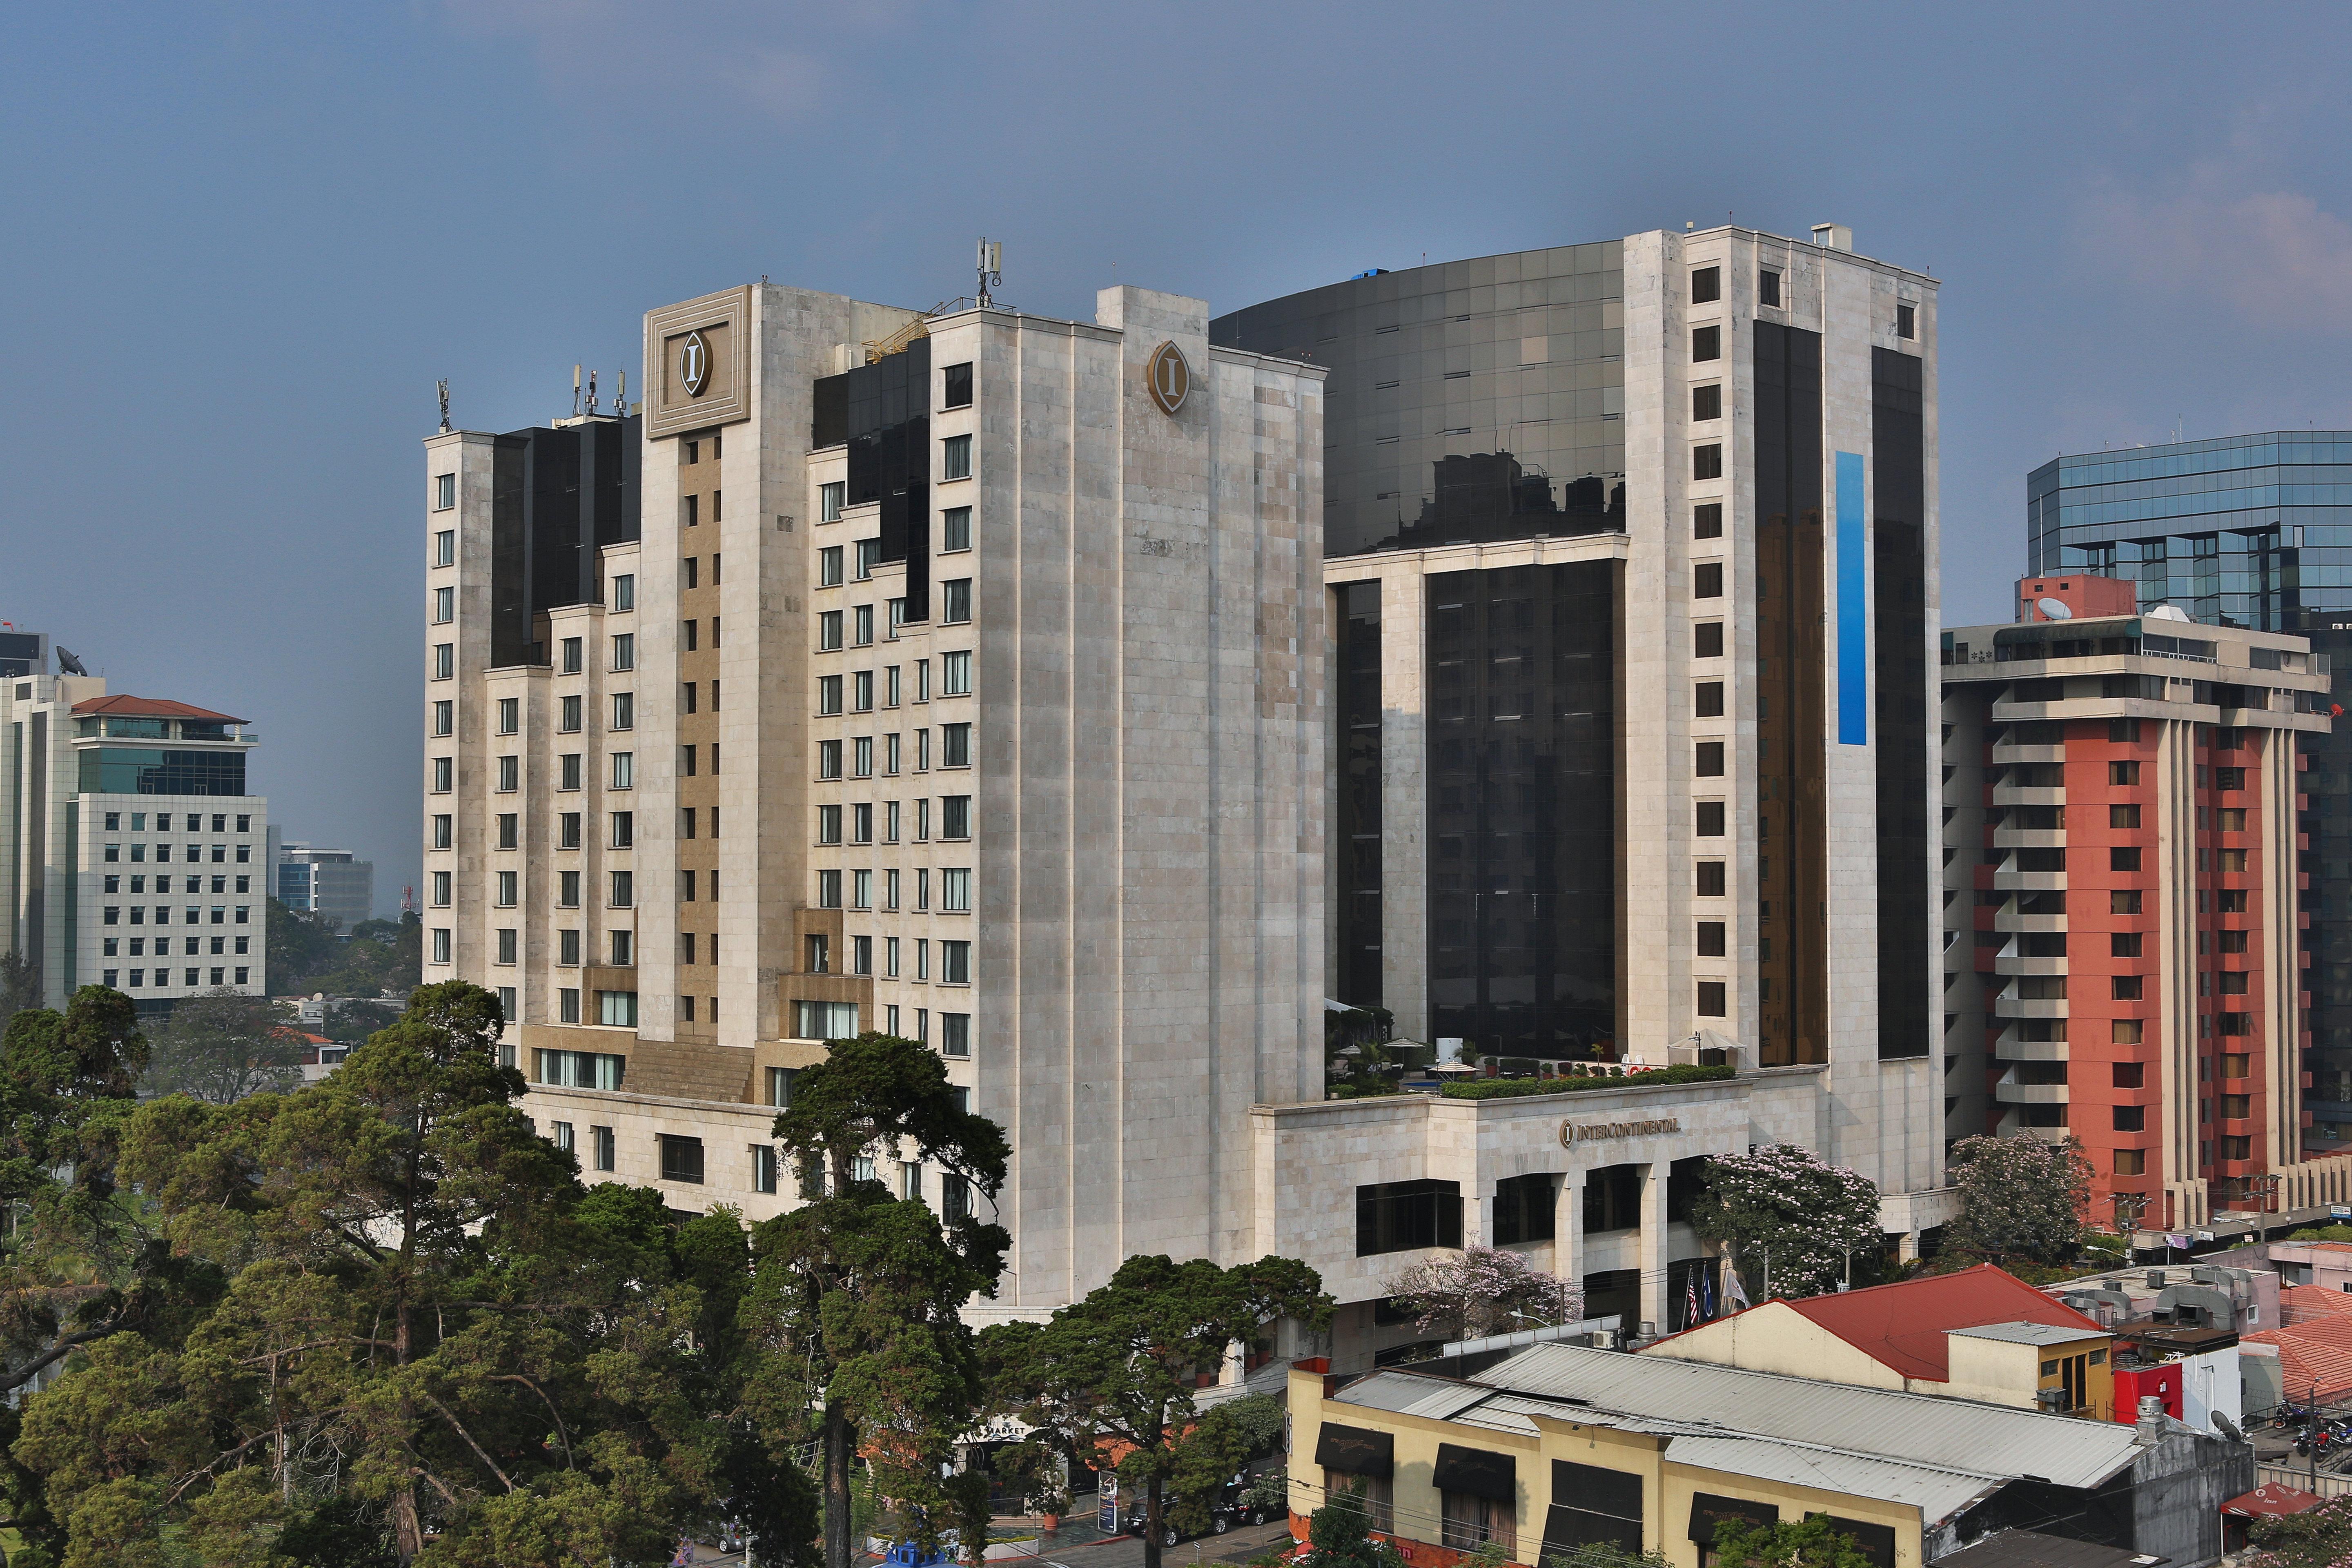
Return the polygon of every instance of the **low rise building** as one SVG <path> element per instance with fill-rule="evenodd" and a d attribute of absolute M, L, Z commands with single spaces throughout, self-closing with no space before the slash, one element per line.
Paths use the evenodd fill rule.
<path fill-rule="evenodd" d="M 373 917 L 373 863 L 358 859 L 352 851 L 286 841 L 278 845 L 275 859 L 276 896 L 291 911 L 330 919 L 339 933 L 348 936 L 355 927 Z"/>
<path fill-rule="evenodd" d="M 1293 1531 L 1336 1493 L 1356 1494 L 1415 1568 L 1439 1568 L 1492 1542 L 1515 1561 L 1540 1562 L 1594 1542 L 1661 1554 L 1675 1568 L 1710 1568 L 1715 1531 L 1726 1521 L 1769 1523 L 1823 1513 L 1854 1539 L 1876 1568 L 1920 1568 L 2004 1531 L 2022 1530 L 2169 1560 L 2180 1568 L 2213 1562 L 2221 1552 L 2220 1504 L 2255 1484 L 2253 1450 L 2245 1444 L 2195 1432 L 2158 1412 L 2131 1424 L 2080 1419 L 2004 1405 L 1558 1344 L 1528 1348 L 1464 1380 L 1392 1369 L 1348 1382 L 1305 1363 L 1291 1377 Z"/>

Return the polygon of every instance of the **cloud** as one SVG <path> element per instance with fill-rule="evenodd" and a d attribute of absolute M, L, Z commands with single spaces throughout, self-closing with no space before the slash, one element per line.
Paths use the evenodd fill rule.
<path fill-rule="evenodd" d="M 2352 225 L 2297 189 L 2261 188 L 2268 182 L 2256 157 L 2243 148 L 2192 165 L 2159 195 L 2105 183 L 2085 205 L 2077 228 L 2077 248 L 2084 259 L 2152 293 L 2207 297 L 2262 327 L 2314 326 L 2336 332 L 2352 332 Z"/>

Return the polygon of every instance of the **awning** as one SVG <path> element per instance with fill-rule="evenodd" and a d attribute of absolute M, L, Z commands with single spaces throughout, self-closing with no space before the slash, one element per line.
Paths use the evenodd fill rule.
<path fill-rule="evenodd" d="M 1502 1502 L 1517 1502 L 1515 1458 L 1512 1455 L 1440 1443 L 1433 1476 L 1436 1489 L 1473 1495 Z"/>
<path fill-rule="evenodd" d="M 2266 1483 L 2247 1493 L 2231 1498 L 2221 1504 L 2220 1511 L 2226 1515 L 2243 1518 L 2277 1517 L 2300 1513 L 2318 1505 L 2322 1499 L 2316 1494 L 2276 1483 Z"/>
<path fill-rule="evenodd" d="M 1769 1527 L 1779 1523 L 1780 1514 L 1777 1506 L 1699 1492 L 1693 1495 L 1688 1533 L 1690 1541 L 1705 1546 L 1712 1546 L 1717 1521 L 1734 1521 Z"/>
<path fill-rule="evenodd" d="M 1623 1519 L 1556 1504 L 1548 1510 L 1540 1556 L 1547 1563 L 1557 1557 L 1573 1558 L 1581 1548 L 1597 1544 L 1609 1544 L 1637 1557 L 1643 1550 L 1643 1526 L 1641 1521 Z"/>
<path fill-rule="evenodd" d="M 1551 1461 L 1552 1504 L 1633 1521 L 1638 1526 L 1644 1517 L 1643 1476 L 1636 1473 L 1563 1460 Z"/>
<path fill-rule="evenodd" d="M 1316 1463 L 1324 1468 L 1384 1479 L 1391 1476 L 1393 1437 L 1390 1433 L 1328 1421 L 1320 1425 L 1316 1451 Z"/>

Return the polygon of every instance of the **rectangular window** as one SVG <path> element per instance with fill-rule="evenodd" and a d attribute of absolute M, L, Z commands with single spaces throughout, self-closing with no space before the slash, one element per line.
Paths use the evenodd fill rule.
<path fill-rule="evenodd" d="M 1693 388 L 1692 417 L 1695 421 L 1703 422 L 1720 419 L 1722 410 L 1722 388 L 1720 384 L 1709 384 Z"/>
<path fill-rule="evenodd" d="M 629 870 L 613 870 L 608 873 L 608 906 L 614 908 L 631 908 L 634 902 L 634 882 L 633 872 Z"/>
<path fill-rule="evenodd" d="M 572 812 L 561 814 L 559 817 L 559 847 L 565 849 L 579 849 L 582 845 L 582 813 Z"/>
<path fill-rule="evenodd" d="M 445 965 L 450 963 L 450 931 L 446 928 L 436 928 L 431 933 L 431 963 Z"/>
<path fill-rule="evenodd" d="M 857 541 L 855 545 L 855 578 L 860 582 L 869 580 L 875 567 L 880 563 L 880 542 L 879 538 Z"/>
<path fill-rule="evenodd" d="M 946 724 L 940 727 L 941 766 L 949 768 L 969 767 L 971 763 L 971 723 L 965 722 Z"/>
<path fill-rule="evenodd" d="M 838 845 L 842 843 L 843 807 L 835 805 L 821 805 L 816 807 L 816 842 L 821 845 Z"/>
<path fill-rule="evenodd" d="M 1696 984 L 1696 1012 L 1703 1016 L 1724 1016 L 1726 1009 L 1726 984 L 1718 981 L 1701 981 Z"/>
<path fill-rule="evenodd" d="M 836 869 L 817 871 L 817 890 L 816 902 L 818 907 L 835 909 L 842 907 L 841 872 Z"/>
<path fill-rule="evenodd" d="M 1717 443 L 1699 445 L 1694 448 L 1692 475 L 1693 480 L 1708 480 L 1720 479 L 1723 473 L 1722 447 Z"/>
<path fill-rule="evenodd" d="M 431 819 L 431 847 L 438 851 L 451 848 L 453 844 L 454 818 L 448 815 L 436 815 Z"/>
<path fill-rule="evenodd" d="M 1695 328 L 1692 332 L 1692 345 L 1691 357 L 1694 362 L 1714 362 L 1721 359 L 1721 327 L 1714 325 Z"/>
<path fill-rule="evenodd" d="M 620 692 L 612 694 L 612 717 L 611 729 L 617 731 L 625 731 L 634 729 L 634 694 L 630 692 Z"/>
<path fill-rule="evenodd" d="M 973 365 L 971 361 L 944 366 L 942 372 L 942 407 L 950 408 L 969 407 L 973 400 Z"/>
<path fill-rule="evenodd" d="M 940 910 L 947 912 L 970 912 L 971 906 L 971 873 L 970 868 L 947 868 L 940 871 Z"/>
<path fill-rule="evenodd" d="M 1696 890 L 1698 897 L 1726 897 L 1726 863 L 1722 861 L 1703 860 L 1696 863 Z"/>
<path fill-rule="evenodd" d="M 682 579 L 681 588 L 686 591 L 695 590 L 698 584 L 698 557 L 686 557 L 681 562 Z"/>
<path fill-rule="evenodd" d="M 496 834 L 496 847 L 502 850 L 519 849 L 519 813 L 503 813 L 495 817 Z"/>
<path fill-rule="evenodd" d="M 861 712 L 872 711 L 875 706 L 875 694 L 874 675 L 870 669 L 854 672 L 852 683 L 852 710 Z"/>
<path fill-rule="evenodd" d="M 836 545 L 822 549 L 819 552 L 819 586 L 839 586 L 844 582 L 844 548 Z"/>
<path fill-rule="evenodd" d="M 1693 567 L 1693 596 L 1696 599 L 1706 599 L 1723 596 L 1723 563 L 1719 561 L 1706 561 L 1695 563 Z"/>
<path fill-rule="evenodd" d="M 695 651 L 698 647 L 698 621 L 688 618 L 680 623 L 680 635 L 679 647 L 684 651 Z"/>
<path fill-rule="evenodd" d="M 851 958 L 850 973 L 855 975 L 871 976 L 873 973 L 873 944 L 871 936 L 856 935 L 850 938 Z"/>
<path fill-rule="evenodd" d="M 2145 1108 L 2134 1106 L 2116 1106 L 2112 1108 L 2113 1113 L 2113 1130 L 2119 1131 L 2140 1131 L 2145 1130 Z"/>
<path fill-rule="evenodd" d="M 929 942 L 928 939 L 917 938 L 914 942 L 915 952 L 915 979 L 927 981 L 929 977 Z"/>
<path fill-rule="evenodd" d="M 818 765 L 817 775 L 820 780 L 839 780 L 843 775 L 843 743 L 839 739 L 820 741 L 817 749 Z"/>
<path fill-rule="evenodd" d="M 950 840 L 969 838 L 971 835 L 971 795 L 950 795 L 940 797 L 940 837 Z"/>
<path fill-rule="evenodd" d="M 1720 921 L 1696 921 L 1696 950 L 1698 956 L 1712 957 L 1727 956 L 1726 924 Z"/>
<path fill-rule="evenodd" d="M 2214 788 L 2220 791 L 2231 792 L 2244 790 L 2246 769 L 2242 766 L 2223 766 L 2214 768 L 2212 772 Z"/>
<path fill-rule="evenodd" d="M 1759 304 L 1778 309 L 1782 304 L 1781 285 L 1781 274 L 1776 269 L 1759 268 Z"/>
<path fill-rule="evenodd" d="M 1697 742 L 1695 746 L 1695 774 L 1701 777 L 1720 777 L 1725 775 L 1725 742 L 1718 741 Z"/>
<path fill-rule="evenodd" d="M 634 812 L 610 812 L 610 847 L 617 849 L 634 847 Z"/>
<path fill-rule="evenodd" d="M 435 510 L 452 510 L 456 505 L 457 476 L 453 473 L 436 475 Z M 436 560 L 437 564 L 451 564 L 454 557 L 454 550 L 443 558 Z M 436 535 L 436 539 L 449 541 L 454 544 L 454 531 Z"/>
<path fill-rule="evenodd" d="M 971 1053 L 971 1015 L 959 1013 L 943 1013 L 940 1015 L 940 1048 L 943 1056 L 959 1058 L 968 1058 Z"/>
<path fill-rule="evenodd" d="M 658 1134 L 660 1177 L 664 1181 L 691 1184 L 702 1184 L 704 1178 L 704 1147 L 701 1138 L 682 1135 Z"/>
<path fill-rule="evenodd" d="M 559 698 L 559 720 L 558 730 L 560 733 L 577 733 L 583 729 L 583 698 L 574 693 Z"/>
<path fill-rule="evenodd" d="M 875 639 L 874 607 L 870 605 L 863 605 L 855 607 L 854 619 L 855 645 L 862 647 L 871 646 Z"/>
<path fill-rule="evenodd" d="M 519 873 L 511 870 L 502 870 L 496 873 L 495 894 L 495 907 L 512 908 L 516 906 L 519 883 Z"/>
<path fill-rule="evenodd" d="M 942 513 L 941 552 L 954 552 L 971 549 L 971 524 L 972 509 L 969 506 L 947 509 Z"/>
<path fill-rule="evenodd" d="M 1694 304 L 1715 302 L 1720 299 L 1720 268 L 1711 265 L 1692 269 L 1691 276 L 1690 302 Z"/>
<path fill-rule="evenodd" d="M 454 733 L 454 701 L 442 699 L 432 703 L 432 733 L 436 737 L 447 737 Z"/>
<path fill-rule="evenodd" d="M 818 618 L 819 639 L 818 651 L 837 651 L 844 647 L 844 616 L 840 609 L 820 612 Z"/>
<path fill-rule="evenodd" d="M 852 1003 L 795 1001 L 796 1037 L 814 1040 L 854 1039 L 859 1032 L 857 1004 Z"/>
<path fill-rule="evenodd" d="M 2111 977 L 2111 1000 L 2139 1000 L 2143 998 L 2143 976 L 2136 975 L 2118 975 Z"/>
<path fill-rule="evenodd" d="M 635 574 L 615 574 L 612 581 L 612 608 L 615 613 L 629 612 L 635 609 Z"/>
<path fill-rule="evenodd" d="M 1717 680 L 1697 682 L 1694 688 L 1694 716 L 1702 718 L 1719 717 L 1724 714 L 1724 682 Z"/>
<path fill-rule="evenodd" d="M 1912 304 L 1899 303 L 1896 308 L 1895 335 L 1904 339 L 1913 339 L 1916 335 L 1916 309 Z"/>
<path fill-rule="evenodd" d="M 1717 539 L 1722 537 L 1723 521 L 1723 502 L 1706 502 L 1696 505 L 1694 510 L 1693 536 L 1695 540 Z"/>
<path fill-rule="evenodd" d="M 2223 848 L 2216 851 L 2216 870 L 2223 874 L 2244 874 L 2248 868 L 2248 850 L 2242 848 Z"/>
<path fill-rule="evenodd" d="M 778 1190 L 778 1166 L 776 1148 L 772 1144 L 750 1145 L 751 1186 L 753 1191 L 762 1194 L 775 1194 Z"/>
<path fill-rule="evenodd" d="M 1724 652 L 1724 624 L 1717 620 L 1694 623 L 1693 658 L 1704 658 L 1723 657 Z"/>
<path fill-rule="evenodd" d="M 698 747 L 689 743 L 679 747 L 678 773 L 681 777 L 696 777 Z"/>
<path fill-rule="evenodd" d="M 871 737 L 857 737 L 854 742 L 854 775 L 860 778 L 870 778 L 873 774 L 873 742 Z"/>
<path fill-rule="evenodd" d="M 864 868 L 851 872 L 851 907 L 859 910 L 869 910 L 872 906 L 872 872 Z"/>
<path fill-rule="evenodd" d="M 840 674 L 819 676 L 817 683 L 817 711 L 820 716 L 834 716 L 843 713 L 844 679 Z"/>
<path fill-rule="evenodd" d="M 2136 847 L 2110 847 L 2109 856 L 2111 872 L 2138 872 L 2141 868 L 2141 849 Z"/>
<path fill-rule="evenodd" d="M 612 753 L 611 787 L 616 790 L 631 789 L 634 784 L 634 753 L 625 752 Z"/>
<path fill-rule="evenodd" d="M 943 940 L 940 943 L 940 982 L 948 984 L 971 984 L 970 941 Z"/>
<path fill-rule="evenodd" d="M 447 624 L 453 622 L 455 617 L 455 586 L 443 586 L 433 589 L 433 619 L 436 624 Z"/>
<path fill-rule="evenodd" d="M 558 756 L 558 780 L 556 787 L 559 792 L 575 792 L 583 788 L 583 755 L 579 753 L 564 753 Z"/>
<path fill-rule="evenodd" d="M 1726 834 L 1726 806 L 1723 801 L 1700 801 L 1696 804 L 1695 835 L 1701 837 L 1719 837 Z"/>
<path fill-rule="evenodd" d="M 2142 956 L 2143 936 L 2138 932 L 2111 932 L 2110 936 L 2111 956 L 2137 958 Z"/>
<path fill-rule="evenodd" d="M 873 815 L 871 804 L 860 802 L 853 805 L 851 822 L 851 841 L 859 844 L 870 844 L 873 840 Z"/>
<path fill-rule="evenodd" d="M 618 634 L 612 637 L 612 651 L 611 670 L 617 672 L 633 670 L 635 667 L 635 634 Z"/>
<path fill-rule="evenodd" d="M 972 690 L 972 657 L 970 650 L 945 652 L 940 658 L 940 696 L 971 695 Z"/>
<path fill-rule="evenodd" d="M 840 521 L 845 499 L 846 481 L 831 481 L 821 484 L 819 489 L 819 521 L 824 524 Z"/>
<path fill-rule="evenodd" d="M 2137 915 L 2143 912 L 2142 891 L 2137 889 L 2116 889 L 2110 892 L 2110 913 L 2121 915 Z"/>
<path fill-rule="evenodd" d="M 971 579 L 943 580 L 940 584 L 940 620 L 942 624 L 961 624 L 971 620 Z M 926 694 L 919 690 L 919 700 Z"/>
<path fill-rule="evenodd" d="M 1356 1189 L 1356 1255 L 1365 1257 L 1430 1247 L 1459 1247 L 1462 1244 L 1462 1202 L 1458 1182 L 1423 1179 L 1360 1185 Z"/>
<path fill-rule="evenodd" d="M 513 929 L 501 929 L 496 931 L 496 955 L 495 962 L 500 964 L 510 965 L 517 962 L 517 931 Z"/>
<path fill-rule="evenodd" d="M 2116 829 L 2137 829 L 2140 826 L 2140 807 L 2136 805 L 2111 805 L 2108 811 L 2110 827 Z"/>
<path fill-rule="evenodd" d="M 500 793 L 514 793 L 520 789 L 520 758 L 511 754 L 497 758 L 497 790 Z"/>
<path fill-rule="evenodd" d="M 941 479 L 948 480 L 969 479 L 971 472 L 971 451 L 972 438 L 969 434 L 946 437 L 942 442 L 942 457 Z"/>
<path fill-rule="evenodd" d="M 561 646 L 562 672 L 567 674 L 577 674 L 582 672 L 583 666 L 583 639 L 576 637 L 562 638 Z"/>
<path fill-rule="evenodd" d="M 455 652 L 454 644 L 436 644 L 433 650 L 434 678 L 439 679 L 453 679 L 455 671 Z"/>
<path fill-rule="evenodd" d="M 615 1142 L 614 1130 L 608 1126 L 591 1126 L 591 1139 L 593 1168 L 598 1171 L 610 1172 L 615 1169 Z"/>

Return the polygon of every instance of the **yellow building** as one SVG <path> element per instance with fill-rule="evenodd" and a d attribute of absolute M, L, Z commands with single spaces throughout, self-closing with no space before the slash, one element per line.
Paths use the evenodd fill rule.
<path fill-rule="evenodd" d="M 2028 1529 L 2146 1552 L 2137 1542 L 2083 1534 L 2084 1519 L 2133 1520 L 2129 1497 L 2155 1452 L 2166 1475 L 2212 1458 L 2188 1450 L 2194 1435 L 2071 1419 L 2009 1406 L 1556 1344 L 1536 1344 L 1465 1380 L 1391 1368 L 1349 1382 L 1303 1365 L 1291 1374 L 1293 1529 L 1337 1491 L 1359 1494 L 1414 1568 L 1441 1568 L 1491 1541 L 1529 1564 L 1595 1541 L 1662 1552 L 1675 1568 L 1711 1568 L 1714 1525 L 1727 1517 L 1766 1521 L 1827 1513 L 1853 1537 L 1878 1568 L 1919 1568 L 1999 1529 Z M 2204 1559 L 2192 1534 L 2176 1563 Z"/>

